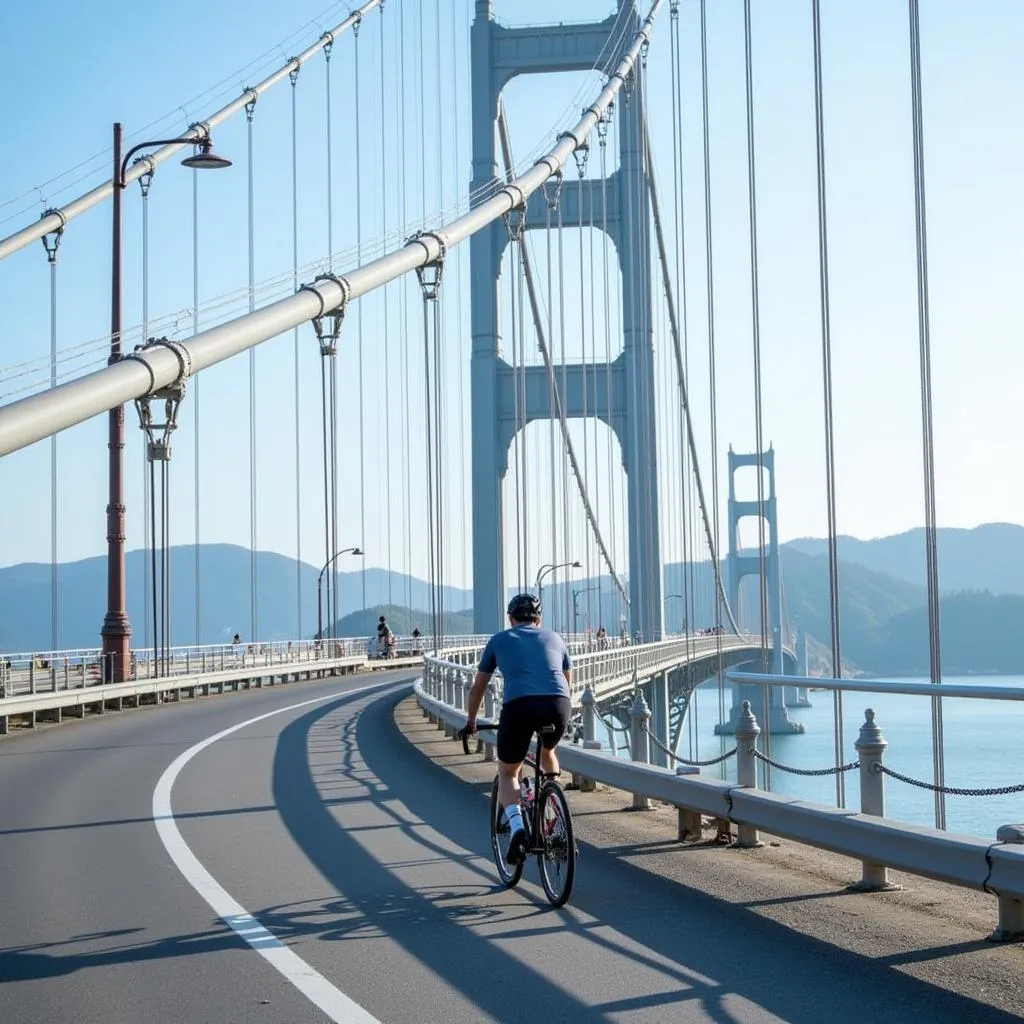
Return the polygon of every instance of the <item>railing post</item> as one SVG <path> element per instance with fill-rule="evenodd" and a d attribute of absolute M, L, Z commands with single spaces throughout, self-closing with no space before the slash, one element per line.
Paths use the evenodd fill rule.
<path fill-rule="evenodd" d="M 737 781 L 739 786 L 753 789 L 757 789 L 757 763 L 754 754 L 758 737 L 761 731 L 748 700 L 744 700 L 734 733 L 737 743 Z M 737 845 L 741 847 L 758 847 L 762 845 L 757 829 L 753 826 L 738 824 Z"/>
<path fill-rule="evenodd" d="M 631 752 L 633 761 L 646 764 L 650 764 L 650 740 L 648 730 L 651 713 L 641 690 L 637 688 L 634 701 L 630 708 L 631 732 Z M 634 792 L 632 808 L 636 810 L 647 810 L 652 807 L 648 797 Z"/>
<path fill-rule="evenodd" d="M 596 738 L 596 700 L 592 689 L 588 681 L 581 698 L 581 703 L 583 711 L 583 749 L 601 749 L 601 743 Z M 575 780 L 581 792 L 593 792 L 596 788 L 595 781 L 579 775 Z"/>
<path fill-rule="evenodd" d="M 489 682 L 484 694 L 483 707 L 484 715 L 485 719 L 489 721 L 493 720 L 495 713 L 495 699 L 492 684 Z M 488 744 L 483 744 L 484 762 L 494 762 L 496 759 L 496 741 Z"/>
<path fill-rule="evenodd" d="M 998 925 L 991 937 L 992 941 L 1005 942 L 1024 940 L 1024 902 L 1005 895 L 998 895 Z M 1024 845 L 1024 824 L 1008 824 L 1000 827 L 997 831 L 997 842 L 1019 845 Z"/>
<path fill-rule="evenodd" d="M 875 711 L 866 708 L 864 722 L 860 728 L 855 747 L 859 757 L 860 771 L 861 814 L 885 818 L 884 774 L 873 766 L 882 762 L 887 743 L 875 719 Z M 885 864 L 864 860 L 862 864 L 862 877 L 856 888 L 866 890 L 876 890 L 890 887 Z"/>

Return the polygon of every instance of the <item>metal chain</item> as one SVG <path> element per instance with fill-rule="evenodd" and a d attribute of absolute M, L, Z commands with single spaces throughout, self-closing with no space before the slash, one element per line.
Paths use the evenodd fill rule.
<path fill-rule="evenodd" d="M 777 762 L 754 748 L 750 751 L 755 758 L 764 762 L 782 771 L 803 776 L 827 776 L 849 771 L 860 767 L 859 761 L 849 763 L 845 765 L 819 769 L 801 769 L 785 765 Z"/>
<path fill-rule="evenodd" d="M 718 757 L 706 760 L 690 760 L 682 757 L 672 751 L 655 736 L 648 727 L 647 730 L 648 735 L 655 746 L 679 763 L 688 766 L 703 767 L 712 766 L 723 762 L 737 754 L 739 748 L 735 747 Z"/>
<path fill-rule="evenodd" d="M 626 734 L 629 734 L 629 728 L 625 726 L 617 726 L 611 723 L 601 715 L 599 713 L 596 718 L 611 732 Z"/>
<path fill-rule="evenodd" d="M 930 791 L 959 796 L 992 796 L 1005 795 L 1024 792 L 1024 784 L 978 789 L 937 785 L 912 778 L 895 771 L 877 761 L 872 764 L 872 770 L 892 777 L 907 784 Z"/>

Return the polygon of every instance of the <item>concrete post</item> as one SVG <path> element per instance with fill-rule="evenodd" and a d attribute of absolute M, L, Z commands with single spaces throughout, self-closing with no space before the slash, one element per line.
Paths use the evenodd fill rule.
<path fill-rule="evenodd" d="M 749 700 L 744 700 L 736 726 L 735 733 L 737 744 L 737 779 L 738 785 L 749 788 L 757 788 L 757 763 L 754 753 L 758 737 L 761 731 L 756 718 L 751 709 Z M 762 845 L 757 828 L 739 823 L 737 844 L 741 847 L 758 847 Z"/>
<path fill-rule="evenodd" d="M 701 813 L 689 808 L 677 807 L 677 838 L 679 842 L 698 840 L 702 839 L 703 823 L 703 817 Z M 699 768 L 693 766 L 679 765 L 676 769 L 676 776 L 693 775 L 699 775 Z"/>
<path fill-rule="evenodd" d="M 1024 940 L 1024 902 L 1001 894 L 998 898 L 998 925 L 991 937 L 992 941 L 1004 942 Z M 1008 824 L 1000 827 L 997 831 L 997 842 L 1024 846 L 1024 824 Z"/>
<path fill-rule="evenodd" d="M 596 728 L 597 716 L 595 706 L 596 701 L 592 689 L 588 683 L 581 698 L 581 703 L 583 710 L 583 749 L 600 750 L 602 745 L 596 738 Z M 580 792 L 593 792 L 596 788 L 595 780 L 579 776 L 573 779 L 578 785 Z"/>
<path fill-rule="evenodd" d="M 874 768 L 875 762 L 881 763 L 887 743 L 875 719 L 875 712 L 871 709 L 865 709 L 865 722 L 861 726 L 855 746 L 860 762 L 861 813 L 885 818 L 884 774 Z M 875 890 L 889 888 L 886 864 L 864 860 L 862 864 L 862 877 L 856 888 L 866 890 Z"/>
<path fill-rule="evenodd" d="M 648 731 L 651 714 L 642 692 L 638 689 L 633 703 L 630 708 L 631 730 L 631 752 L 633 761 L 646 764 L 650 764 L 650 740 Z M 647 810 L 652 807 L 648 797 L 634 793 L 632 809 L 637 810 Z"/>
<path fill-rule="evenodd" d="M 492 686 L 489 682 L 484 694 L 483 706 L 484 716 L 486 720 L 491 721 L 495 718 L 495 700 Z M 492 742 L 488 744 L 483 744 L 483 753 L 485 762 L 496 762 L 495 735 L 491 733 Z"/>

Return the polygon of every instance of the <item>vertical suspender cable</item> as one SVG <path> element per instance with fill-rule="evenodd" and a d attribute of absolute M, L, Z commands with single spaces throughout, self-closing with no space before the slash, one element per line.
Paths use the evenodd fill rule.
<path fill-rule="evenodd" d="M 195 604 L 195 643 L 198 647 L 202 642 L 202 600 L 200 529 L 200 384 L 198 375 L 191 380 L 192 401 L 194 424 L 194 550 Z M 199 245 L 198 241 L 199 219 L 198 190 L 198 171 L 194 169 L 192 173 L 192 189 L 193 209 L 192 213 L 193 269 L 193 294 L 192 331 L 193 337 L 198 334 L 199 314 Z"/>
<path fill-rule="evenodd" d="M 465 406 L 465 367 L 472 353 L 462 350 L 462 338 L 469 333 L 462 330 L 463 292 L 463 246 L 458 246 L 456 258 L 456 327 L 459 399 L 458 426 L 457 435 L 459 439 L 459 480 L 467 482 L 466 459 L 468 439 L 471 435 L 466 421 Z M 455 195 L 461 195 L 459 180 L 461 165 L 460 136 L 459 127 L 461 119 L 458 115 L 457 106 L 459 94 L 457 56 L 457 0 L 452 0 L 451 42 L 452 46 L 452 101 L 455 106 L 455 113 L 452 119 L 453 131 L 453 150 Z M 463 497 L 460 507 L 459 521 L 461 542 L 460 579 L 463 586 L 467 580 L 467 549 L 469 542 L 469 532 L 466 528 L 466 503 Z M 456 493 L 462 493 L 461 488 Z"/>
<path fill-rule="evenodd" d="M 603 277 L 605 352 L 606 366 L 610 369 L 612 363 L 611 350 L 611 336 L 610 275 L 607 240 L 609 231 L 607 213 L 608 194 L 607 185 L 607 137 L 610 120 L 613 114 L 613 107 L 610 103 L 603 118 L 598 124 L 600 163 L 602 232 L 607 242 L 602 248 Z M 613 429 L 609 429 L 607 436 L 607 492 L 609 500 L 611 537 L 611 554 L 613 565 L 618 566 L 618 537 L 614 483 L 616 471 L 614 456 L 617 435 Z M 612 388 L 612 377 L 609 371 L 605 377 L 606 390 L 605 398 L 610 420 L 613 419 Z M 621 211 L 616 240 L 620 252 L 624 244 Z"/>
<path fill-rule="evenodd" d="M 685 254 L 683 246 L 684 236 L 684 199 L 682 153 L 682 125 L 679 20 L 679 0 L 673 0 L 670 10 L 671 20 L 670 44 L 671 54 L 672 128 L 673 162 L 673 198 L 676 214 L 674 218 L 675 264 L 676 291 L 679 296 L 683 340 L 684 376 L 688 374 L 687 354 L 687 322 L 688 306 L 686 288 Z M 679 420 L 681 473 L 680 482 L 682 569 L 680 588 L 682 592 L 684 631 L 688 639 L 690 634 L 692 587 L 691 553 L 689 543 L 687 486 L 689 482 L 689 455 L 682 438 L 683 418 L 682 413 Z M 694 717 L 690 714 L 691 727 Z"/>
<path fill-rule="evenodd" d="M 517 315 L 517 297 L 519 281 L 518 273 L 512 272 L 510 284 L 511 325 L 511 341 L 512 361 L 514 368 L 512 379 L 515 433 L 514 484 L 515 493 L 516 543 L 516 573 L 518 580 L 518 590 L 522 589 L 527 570 L 523 552 L 524 543 L 523 530 L 523 511 L 521 503 L 525 498 L 524 479 L 522 469 L 522 454 L 524 427 L 521 417 L 522 404 L 521 391 L 521 376 L 519 370 L 522 360 L 524 347 L 520 339 L 520 321 Z M 519 244 L 514 237 L 513 245 Z"/>
<path fill-rule="evenodd" d="M 336 439 L 335 426 L 335 400 L 337 380 L 337 357 L 325 344 L 321 334 L 320 338 L 321 404 L 324 504 L 324 562 L 327 578 L 325 587 L 318 591 L 318 611 L 322 592 L 326 591 L 323 601 L 326 606 L 326 623 L 318 624 L 319 640 L 334 636 L 334 625 L 337 614 L 337 577 L 333 557 L 336 552 L 336 516 L 333 466 Z M 328 269 L 333 272 L 333 156 L 331 94 L 331 56 L 335 38 L 329 34 L 323 49 L 325 57 L 326 168 Z"/>
<path fill-rule="evenodd" d="M 836 677 L 841 677 L 840 625 L 836 504 L 834 420 L 833 395 L 827 219 L 820 16 L 820 0 L 812 0 L 813 24 L 819 242 L 819 277 L 821 316 L 825 443 L 830 599 L 833 671 Z M 841 763 L 843 748 L 843 703 L 841 690 L 834 691 L 834 755 L 837 766 Z M 841 807 L 844 801 L 843 772 L 836 775 L 837 801 Z"/>
<path fill-rule="evenodd" d="M 557 539 L 557 527 L 556 446 L 554 352 L 553 335 L 553 309 L 554 305 L 551 237 L 552 231 L 552 212 L 558 201 L 558 191 L 561 181 L 560 176 L 553 181 L 550 177 L 545 183 L 544 190 L 547 201 L 546 228 L 547 310 L 547 337 L 551 345 L 552 355 L 552 365 L 549 375 L 550 458 L 551 549 L 550 560 L 552 565 L 559 562 Z"/>
<path fill-rule="evenodd" d="M 296 525 L 296 600 L 297 626 L 296 637 L 303 636 L 302 595 L 301 492 L 301 457 L 300 428 L 301 424 L 300 383 L 299 328 L 295 326 L 293 333 L 294 395 L 295 399 L 294 417 L 295 437 L 295 503 Z M 292 157 L 292 222 L 293 244 L 293 289 L 298 291 L 298 202 L 297 139 L 297 84 L 299 65 L 290 71 L 291 97 Z"/>
<path fill-rule="evenodd" d="M 936 494 L 930 342 L 930 315 L 923 126 L 919 12 L 918 0 L 909 0 L 915 199 L 917 276 L 925 515 L 926 561 L 928 600 L 930 674 L 932 684 L 942 684 L 941 660 L 936 508 Z M 944 786 L 944 741 L 941 697 L 932 697 L 933 782 L 936 787 Z M 946 828 L 945 795 L 937 787 L 934 794 L 936 828 Z"/>
<path fill-rule="evenodd" d="M 709 369 L 712 487 L 714 547 L 713 557 L 717 557 L 720 537 L 717 432 L 717 379 L 715 359 L 714 275 L 710 164 L 707 31 L 706 22 L 706 0 L 700 0 L 700 24 L 701 58 L 703 148 L 707 293 L 707 321 Z M 724 667 L 720 638 L 717 642 L 717 671 L 720 721 L 725 721 L 725 706 Z M 719 590 L 715 588 L 714 607 L 716 628 L 721 616 L 721 600 Z"/>
<path fill-rule="evenodd" d="M 249 349 L 249 458 L 250 480 L 250 640 L 256 642 L 258 634 L 258 579 L 257 556 L 257 485 L 256 440 L 257 404 L 256 389 L 256 348 Z M 253 119 L 255 104 L 254 98 L 246 104 L 248 165 L 248 264 L 249 286 L 249 313 L 255 310 L 255 277 Z"/>
<path fill-rule="evenodd" d="M 60 625 L 59 612 L 58 524 L 58 461 L 57 438 L 54 434 L 50 440 L 50 473 L 51 507 L 50 511 L 51 543 L 51 647 L 55 652 L 59 646 Z M 50 388 L 57 386 L 57 254 L 63 232 L 63 224 L 58 230 L 43 236 L 42 240 L 47 256 L 50 272 Z"/>
<path fill-rule="evenodd" d="M 559 332 L 561 371 L 561 396 L 567 395 L 566 323 L 564 272 L 563 205 L 560 201 L 557 208 L 558 228 L 558 272 Z M 576 554 L 569 555 L 571 546 L 569 507 L 568 472 L 567 454 L 564 444 L 560 449 L 562 476 L 562 492 L 561 499 L 563 550 L 565 557 L 563 561 L 576 560 Z M 563 588 L 563 597 L 565 601 L 565 613 L 562 627 L 564 632 L 571 615 L 571 585 L 567 568 Z M 557 585 L 558 571 L 553 572 L 553 585 Z"/>
<path fill-rule="evenodd" d="M 360 504 L 360 545 L 366 545 L 365 526 L 365 430 L 363 336 L 363 303 L 357 303 L 357 317 L 359 440 Z M 354 55 L 355 151 L 354 155 L 356 175 L 356 209 L 357 265 L 362 263 L 362 222 L 361 195 L 362 183 L 360 149 L 361 120 L 359 43 L 361 19 L 353 25 L 354 43 Z M 361 609 L 366 610 L 366 570 L 364 557 L 361 564 Z"/>
<path fill-rule="evenodd" d="M 148 202 L 152 175 L 151 171 L 138 178 L 142 197 L 142 344 L 148 343 L 149 283 L 149 259 Z M 144 632 L 149 633 L 149 580 L 150 568 L 144 553 Z M 146 485 L 146 470 L 148 466 L 147 443 L 143 434 L 143 467 L 144 521 L 149 511 L 149 494 Z M 195 317 L 193 317 L 193 328 L 195 331 Z M 149 645 L 144 642 L 144 647 Z"/>
<path fill-rule="evenodd" d="M 384 348 L 385 448 L 382 465 L 378 457 L 378 471 L 382 476 L 385 488 L 384 501 L 386 511 L 387 591 L 387 605 L 393 604 L 392 584 L 393 574 L 392 549 L 392 505 L 387 492 L 390 475 L 387 471 L 390 465 L 391 445 L 390 384 L 389 378 L 390 358 L 390 339 L 388 315 L 388 289 L 386 283 L 382 290 Z M 382 238 L 387 240 L 387 213 L 389 197 L 387 185 L 386 136 L 384 33 L 384 4 L 379 7 L 380 15 L 380 52 L 378 56 L 380 68 L 380 142 L 381 146 L 380 167 L 382 218 Z"/>
<path fill-rule="evenodd" d="M 405 511 L 405 546 L 406 606 L 412 611 L 412 561 L 411 468 L 410 359 L 408 328 L 408 282 L 402 278 L 400 294 L 400 309 L 401 327 L 400 338 L 402 386 L 403 390 L 402 413 L 404 440 L 402 457 L 403 468 Z M 399 16 L 400 85 L 399 133 L 404 136 L 406 128 L 405 22 L 405 6 L 401 6 Z M 407 179 L 406 146 L 399 146 L 400 176 L 399 190 L 399 211 L 401 225 L 404 231 L 408 223 L 406 199 Z"/>
<path fill-rule="evenodd" d="M 632 387 L 625 400 L 631 413 L 628 419 L 630 430 L 629 445 L 639 453 L 638 434 L 641 428 L 641 405 L 638 392 L 640 369 L 640 357 L 636 353 L 642 350 L 642 342 L 637 338 L 642 336 L 642 330 L 637 330 L 637 315 L 639 283 L 637 270 L 638 266 L 637 240 L 639 212 L 636 207 L 638 197 L 632 188 L 626 188 L 626 209 L 622 211 L 628 243 L 622 258 L 632 266 L 629 308 L 624 311 L 624 324 L 629 324 L 634 352 L 634 372 L 632 376 Z M 631 580 L 631 591 L 640 596 L 640 600 L 631 610 L 629 625 L 630 635 L 634 637 L 643 619 L 646 603 L 642 589 L 643 583 L 632 578 L 632 546 L 627 539 L 627 553 L 630 560 Z M 630 90 L 636 88 L 635 70 L 630 73 L 623 87 L 624 112 L 620 131 L 623 144 L 628 145 L 628 137 L 631 126 L 630 122 L 638 119 L 636 115 L 627 116 L 630 103 Z M 623 519 L 630 533 L 638 529 L 639 524 L 630 523 L 629 518 L 636 510 L 627 509 Z M 629 472 L 636 475 L 640 472 L 639 464 L 632 464 Z M 628 503 L 629 479 L 626 483 Z"/>
<path fill-rule="evenodd" d="M 430 605 L 433 649 L 438 650 L 440 635 L 436 597 L 436 547 L 434 489 L 434 449 L 432 438 L 434 420 L 431 411 L 431 377 L 430 326 L 429 299 L 424 288 L 423 300 L 424 380 L 425 434 L 427 502 L 428 513 L 427 517 Z M 435 348 L 435 360 L 437 355 Z"/>
<path fill-rule="evenodd" d="M 580 362 L 582 385 L 582 428 L 584 449 L 583 476 L 589 487 L 589 463 L 588 408 L 587 395 L 588 391 L 587 344 L 586 303 L 584 243 L 584 213 L 583 209 L 584 179 L 590 146 L 586 143 L 574 152 L 577 165 L 577 196 L 580 291 L 580 310 L 579 329 L 581 340 Z M 588 531 L 584 531 L 583 540 L 584 571 L 588 586 L 591 576 L 591 563 L 592 539 Z M 575 600 L 569 629 L 573 634 L 577 632 Z M 590 591 L 586 595 L 586 620 L 589 626 Z"/>
<path fill-rule="evenodd" d="M 759 297 L 756 182 L 755 141 L 753 101 L 752 40 L 750 0 L 744 0 L 744 29 L 749 219 L 750 241 L 751 296 L 754 387 L 755 447 L 757 455 L 758 551 L 759 559 L 759 599 L 761 642 L 761 672 L 769 672 L 767 565 L 766 554 L 763 467 L 763 421 Z M 778 629 L 779 643 L 783 643 L 783 623 L 774 623 L 774 627 Z M 837 781 L 840 786 L 842 773 L 837 773 Z"/>
<path fill-rule="evenodd" d="M 437 487 L 438 523 L 438 604 L 441 621 L 441 633 L 443 637 L 445 561 L 446 553 L 444 519 L 444 499 L 449 460 L 445 434 L 445 410 L 446 398 L 444 385 L 446 368 L 446 336 L 440 309 L 447 293 L 447 288 L 444 295 L 439 294 L 435 301 L 434 317 L 435 321 L 435 370 L 436 390 L 435 413 L 437 424 L 438 483 Z M 438 209 L 444 209 L 443 169 L 444 164 L 441 39 L 441 0 L 435 0 L 435 42 L 437 133 L 437 181 Z"/>

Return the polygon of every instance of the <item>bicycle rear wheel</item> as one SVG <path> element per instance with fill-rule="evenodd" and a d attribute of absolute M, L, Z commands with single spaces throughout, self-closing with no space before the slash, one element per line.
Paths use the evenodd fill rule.
<path fill-rule="evenodd" d="M 525 863 L 509 864 L 507 857 L 511 835 L 503 810 L 498 798 L 498 788 L 499 780 L 496 775 L 492 787 L 490 807 L 490 833 L 493 856 L 501 880 L 508 887 L 513 887 L 520 881 Z"/>
<path fill-rule="evenodd" d="M 562 789 L 556 782 L 548 780 L 542 787 L 540 795 L 540 827 L 543 852 L 537 855 L 543 887 L 550 902 L 555 907 L 562 907 L 569 898 L 573 886 L 576 860 L 576 849 L 570 812 Z"/>

